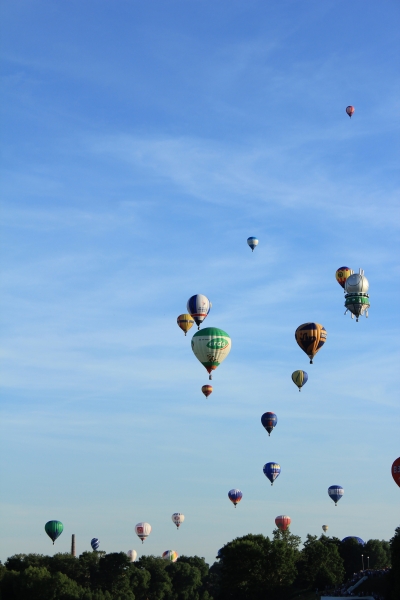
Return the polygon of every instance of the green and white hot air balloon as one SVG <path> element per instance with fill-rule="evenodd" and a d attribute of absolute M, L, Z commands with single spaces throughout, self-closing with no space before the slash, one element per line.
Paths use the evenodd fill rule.
<path fill-rule="evenodd" d="M 192 338 L 191 344 L 193 352 L 197 358 L 203 365 L 209 373 L 209 379 L 212 380 L 212 373 L 228 355 L 231 349 L 231 338 L 226 332 L 218 328 L 213 327 L 209 327 L 197 332 Z"/>

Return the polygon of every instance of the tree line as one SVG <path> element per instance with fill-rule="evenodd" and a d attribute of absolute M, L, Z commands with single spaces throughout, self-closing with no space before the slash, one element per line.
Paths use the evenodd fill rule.
<path fill-rule="evenodd" d="M 56 554 L 52 557 L 38 554 L 17 554 L 8 558 L 4 565 L 0 564 L 0 600 L 269 600 L 288 599 L 306 590 L 323 589 L 338 585 L 350 579 L 354 573 L 362 569 L 362 553 L 366 569 L 368 556 L 370 570 L 392 566 L 385 585 L 387 600 L 398 600 L 400 596 L 400 526 L 389 542 L 371 539 L 363 547 L 354 539 L 340 540 L 334 537 L 309 535 L 300 550 L 301 539 L 288 531 L 274 530 L 272 538 L 250 534 L 227 543 L 219 552 L 211 568 L 202 557 L 181 556 L 173 563 L 154 556 L 143 556 L 133 564 L 125 553 L 84 552 L 77 558 L 65 553 Z"/>

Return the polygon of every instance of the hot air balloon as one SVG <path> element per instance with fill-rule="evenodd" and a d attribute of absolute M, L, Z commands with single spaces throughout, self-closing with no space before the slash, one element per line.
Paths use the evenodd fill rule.
<path fill-rule="evenodd" d="M 359 316 L 365 314 L 368 318 L 368 309 L 370 306 L 368 291 L 369 287 L 369 283 L 362 269 L 359 269 L 359 273 L 350 275 L 345 283 L 345 309 L 346 307 L 345 315 L 349 310 L 351 313 L 351 318 L 356 315 L 356 322 L 358 322 Z"/>
<path fill-rule="evenodd" d="M 348 540 L 355 540 L 359 544 L 363 546 L 365 545 L 365 542 L 360 538 L 356 536 L 348 536 L 343 539 L 342 538 L 342 543 L 347 541 Z"/>
<path fill-rule="evenodd" d="M 179 513 L 174 513 L 171 518 L 174 524 L 176 525 L 176 526 L 178 530 L 180 526 L 183 522 L 185 518 L 183 514 Z"/>
<path fill-rule="evenodd" d="M 91 541 L 91 546 L 94 551 L 97 551 L 100 545 L 100 540 L 97 538 L 93 538 Z"/>
<path fill-rule="evenodd" d="M 253 252 L 255 248 L 258 244 L 259 242 L 257 238 L 255 237 L 250 237 L 247 239 L 247 243 L 252 250 L 252 252 Z"/>
<path fill-rule="evenodd" d="M 206 398 L 211 395 L 211 394 L 213 391 L 213 387 L 210 385 L 203 385 L 201 389 L 202 393 L 204 394 Z"/>
<path fill-rule="evenodd" d="M 337 507 L 337 503 L 341 498 L 344 494 L 344 490 L 341 486 L 335 485 L 333 485 L 328 488 L 328 493 L 331 498 L 334 502 Z"/>
<path fill-rule="evenodd" d="M 338 268 L 335 274 L 336 279 L 340 286 L 344 289 L 346 280 L 348 279 L 348 277 L 354 273 L 354 271 L 348 267 L 345 266 Z"/>
<path fill-rule="evenodd" d="M 177 323 L 180 328 L 184 331 L 186 337 L 187 332 L 191 329 L 191 328 L 194 324 L 194 320 L 191 316 L 190 314 L 185 313 L 180 315 L 177 318 Z"/>
<path fill-rule="evenodd" d="M 55 540 L 60 536 L 63 531 L 64 526 L 63 525 L 60 521 L 55 520 L 51 520 L 46 523 L 44 528 L 47 534 L 51 539 L 53 542 L 53 546 L 55 541 Z"/>
<path fill-rule="evenodd" d="M 325 533 L 327 532 L 329 528 L 328 525 L 324 525 L 323 524 L 322 529 L 324 532 Z"/>
<path fill-rule="evenodd" d="M 350 105 L 346 107 L 346 112 L 350 118 L 351 118 L 355 111 L 355 108 L 351 105 Z"/>
<path fill-rule="evenodd" d="M 292 376 L 292 380 L 299 389 L 299 392 L 301 392 L 301 387 L 303 387 L 308 380 L 308 374 L 304 371 L 300 370 L 296 370 L 298 371 L 293 372 L 291 378 Z"/>
<path fill-rule="evenodd" d="M 200 329 L 200 325 L 204 320 L 207 316 L 212 306 L 210 302 L 207 297 L 201 294 L 197 294 L 188 299 L 187 305 L 187 309 L 191 316 L 195 321 L 198 326 L 198 329 Z"/>
<path fill-rule="evenodd" d="M 310 364 L 313 364 L 313 359 L 316 354 L 325 343 L 327 336 L 327 332 L 323 326 L 317 323 L 311 322 L 302 325 L 297 328 L 295 334 L 296 341 L 300 347 L 307 355 L 310 359 Z"/>
<path fill-rule="evenodd" d="M 269 436 L 272 431 L 277 424 L 277 417 L 275 413 L 271 412 L 265 412 L 261 417 L 261 423 L 268 433 Z"/>
<path fill-rule="evenodd" d="M 241 491 L 238 489 L 231 489 L 228 493 L 228 497 L 231 502 L 233 503 L 235 508 L 236 508 L 236 506 L 241 500 L 243 495 Z"/>
<path fill-rule="evenodd" d="M 209 378 L 211 381 L 212 377 L 211 372 L 217 368 L 229 354 L 231 347 L 231 339 L 227 333 L 219 328 L 209 327 L 195 333 L 191 340 L 191 344 L 193 352 L 197 358 L 203 365 L 209 373 Z"/>
<path fill-rule="evenodd" d="M 269 462 L 264 465 L 263 470 L 265 476 L 270 480 L 271 484 L 272 485 L 281 472 L 281 468 L 279 464 L 273 462 Z"/>
<path fill-rule="evenodd" d="M 393 462 L 391 469 L 392 476 L 396 484 L 400 487 L 400 457 Z"/>
<path fill-rule="evenodd" d="M 178 558 L 178 554 L 176 551 L 172 550 L 168 550 L 164 552 L 163 551 L 162 557 L 163 559 L 168 560 L 172 562 L 176 562 Z"/>
<path fill-rule="evenodd" d="M 291 523 L 291 518 L 286 515 L 282 515 L 275 518 L 275 523 L 279 530 L 285 531 L 288 528 Z"/>
<path fill-rule="evenodd" d="M 141 540 L 143 544 L 151 532 L 151 525 L 145 522 L 139 522 L 135 527 L 135 531 L 138 536 Z"/>
<path fill-rule="evenodd" d="M 127 555 L 130 558 L 130 562 L 134 562 L 136 560 L 137 556 L 137 552 L 134 550 L 128 550 Z"/>

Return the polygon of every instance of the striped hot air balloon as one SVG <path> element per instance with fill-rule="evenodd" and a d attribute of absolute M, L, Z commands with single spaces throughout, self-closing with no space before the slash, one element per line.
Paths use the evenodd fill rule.
<path fill-rule="evenodd" d="M 185 313 L 180 315 L 177 318 L 177 323 L 186 336 L 187 333 L 191 328 L 194 324 L 194 320 L 190 314 Z"/>
<path fill-rule="evenodd" d="M 275 518 L 275 523 L 278 528 L 279 529 L 283 531 L 287 530 L 287 529 L 291 523 L 291 519 L 289 516 L 285 515 L 280 515 Z"/>
<path fill-rule="evenodd" d="M 346 112 L 350 118 L 351 118 L 355 111 L 355 110 L 354 106 L 350 105 L 346 107 Z"/>
<path fill-rule="evenodd" d="M 187 309 L 191 316 L 195 320 L 199 330 L 201 324 L 207 316 L 210 310 L 212 305 L 208 298 L 201 294 L 197 294 L 188 299 L 187 305 Z"/>
<path fill-rule="evenodd" d="M 213 387 L 210 385 L 203 385 L 201 389 L 202 392 L 206 398 L 211 395 L 211 394 L 213 391 Z"/>
<path fill-rule="evenodd" d="M 50 520 L 52 521 L 48 521 L 45 525 L 45 530 L 47 534 L 53 542 L 53 546 L 55 541 L 59 536 L 60 536 L 63 531 L 64 526 L 63 526 L 62 522 L 61 522 L 57 520 Z"/>
<path fill-rule="evenodd" d="M 257 245 L 258 245 L 259 241 L 256 237 L 250 237 L 247 239 L 247 243 L 252 250 L 252 253 Z"/>
<path fill-rule="evenodd" d="M 299 389 L 299 392 L 301 392 L 301 387 L 303 387 L 308 380 L 308 374 L 304 371 L 300 370 L 296 370 L 298 371 L 293 372 L 291 378 L 292 376 L 292 380 Z"/>
<path fill-rule="evenodd" d="M 97 538 L 93 538 L 91 541 L 91 546 L 93 550 L 93 551 L 97 551 L 99 548 L 100 544 L 100 540 Z"/>
<path fill-rule="evenodd" d="M 310 359 L 310 364 L 313 364 L 313 358 L 322 347 L 326 341 L 327 337 L 327 332 L 323 326 L 314 322 L 309 322 L 299 326 L 296 330 L 295 335 L 295 339 L 300 347 L 307 355 Z"/>
<path fill-rule="evenodd" d="M 178 558 L 178 554 L 176 551 L 172 550 L 168 550 L 164 552 L 163 551 L 162 558 L 164 559 L 172 562 L 176 562 Z"/>

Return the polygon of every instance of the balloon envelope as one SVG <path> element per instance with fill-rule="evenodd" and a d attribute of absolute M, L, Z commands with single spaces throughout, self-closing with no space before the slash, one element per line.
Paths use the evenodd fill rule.
<path fill-rule="evenodd" d="M 132 550 L 128 550 L 127 555 L 130 559 L 131 562 L 134 562 L 136 560 L 137 556 L 137 552 L 135 550 L 131 549 Z"/>
<path fill-rule="evenodd" d="M 93 538 L 91 541 L 91 546 L 94 551 L 97 551 L 100 545 L 100 540 L 97 538 Z"/>
<path fill-rule="evenodd" d="M 392 476 L 396 484 L 400 487 L 400 457 L 393 462 L 391 470 Z"/>
<path fill-rule="evenodd" d="M 344 289 L 345 287 L 345 283 L 349 276 L 353 274 L 354 272 L 353 270 L 346 266 L 345 266 L 338 268 L 335 274 L 336 279 L 340 286 Z"/>
<path fill-rule="evenodd" d="M 271 412 L 265 412 L 261 417 L 261 422 L 264 428 L 265 428 L 269 435 L 277 424 L 277 417 L 275 413 Z"/>
<path fill-rule="evenodd" d="M 176 527 L 179 528 L 182 523 L 183 523 L 185 518 L 183 514 L 181 513 L 174 513 L 171 518 Z"/>
<path fill-rule="evenodd" d="M 50 520 L 52 521 L 48 521 L 45 525 L 45 530 L 47 534 L 51 539 L 53 542 L 53 546 L 55 541 L 59 536 L 60 536 L 63 530 L 63 525 L 60 521 L 54 520 Z"/>
<path fill-rule="evenodd" d="M 178 557 L 178 553 L 176 551 L 172 550 L 168 550 L 164 552 L 163 551 L 162 557 L 163 559 L 168 560 L 172 562 L 176 562 Z"/>
<path fill-rule="evenodd" d="M 149 524 L 145 522 L 139 522 L 135 527 L 135 532 L 141 540 L 143 544 L 145 540 L 150 534 L 152 529 L 150 525 L 151 524 Z"/>
<path fill-rule="evenodd" d="M 350 105 L 346 107 L 346 112 L 350 118 L 351 118 L 355 111 L 355 110 L 354 106 Z"/>
<path fill-rule="evenodd" d="M 289 516 L 285 515 L 281 515 L 275 518 L 275 523 L 278 528 L 283 531 L 284 531 L 288 528 L 291 523 L 291 519 Z"/>
<path fill-rule="evenodd" d="M 241 501 L 243 495 L 241 491 L 238 489 L 231 489 L 228 493 L 228 498 L 234 505 L 236 509 L 236 505 Z"/>
<path fill-rule="evenodd" d="M 177 318 L 177 323 L 180 328 L 184 331 L 186 337 L 187 332 L 191 329 L 191 328 L 194 324 L 194 320 L 191 316 L 190 314 L 185 313 L 180 315 Z"/>
<path fill-rule="evenodd" d="M 247 243 L 252 250 L 253 252 L 256 246 L 257 246 L 259 242 L 257 238 L 255 237 L 250 237 L 247 239 Z"/>
<path fill-rule="evenodd" d="M 365 543 L 361 538 L 354 536 L 346 536 L 342 541 L 342 542 L 346 542 L 348 540 L 354 540 L 364 547 Z"/>
<path fill-rule="evenodd" d="M 211 372 L 217 368 L 229 354 L 231 347 L 231 339 L 227 333 L 220 329 L 212 327 L 208 327 L 194 334 L 191 341 L 192 350 L 196 357 L 203 365 L 209 373 L 211 378 Z"/>
<path fill-rule="evenodd" d="M 202 393 L 204 394 L 206 398 L 211 395 L 212 391 L 213 391 L 213 387 L 210 385 L 203 385 L 201 389 Z"/>
<path fill-rule="evenodd" d="M 329 528 L 328 525 L 323 525 L 322 528 L 325 533 L 327 532 Z"/>
<path fill-rule="evenodd" d="M 321 349 L 325 342 L 327 337 L 327 333 L 324 327 L 318 323 L 310 322 L 302 325 L 297 328 L 295 334 L 295 338 L 300 348 L 310 357 L 310 364 L 313 364 L 313 359 L 317 352 Z"/>
<path fill-rule="evenodd" d="M 207 316 L 210 310 L 211 306 L 209 299 L 205 296 L 201 294 L 197 294 L 188 299 L 187 305 L 187 309 L 188 311 L 195 321 L 199 329 L 201 324 Z"/>
<path fill-rule="evenodd" d="M 328 488 L 328 493 L 331 498 L 334 502 L 336 507 L 338 501 L 339 501 L 344 494 L 344 490 L 341 486 L 335 485 L 333 485 Z"/>
<path fill-rule="evenodd" d="M 272 462 L 271 462 L 264 464 L 263 471 L 264 473 L 271 483 L 272 486 L 274 482 L 279 475 L 281 471 L 280 465 L 276 463 Z"/>
<path fill-rule="evenodd" d="M 299 389 L 299 393 L 301 391 L 301 387 L 303 387 L 308 380 L 308 375 L 305 371 L 299 370 L 298 370 L 292 373 L 292 380 Z"/>

